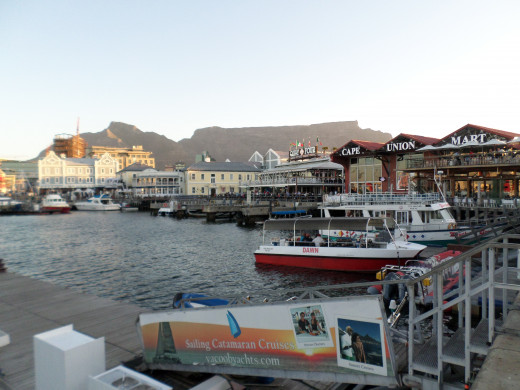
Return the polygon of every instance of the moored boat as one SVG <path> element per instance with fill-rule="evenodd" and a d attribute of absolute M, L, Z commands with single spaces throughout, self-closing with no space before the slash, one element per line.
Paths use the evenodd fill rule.
<path fill-rule="evenodd" d="M 76 209 L 82 211 L 120 211 L 121 205 L 113 203 L 109 195 L 104 194 L 102 195 L 97 195 L 90 198 L 86 201 L 76 202 L 75 205 Z"/>
<path fill-rule="evenodd" d="M 285 219 L 272 219 L 265 221 L 263 230 L 264 242 L 254 254 L 256 263 L 317 269 L 359 272 L 368 272 L 377 271 L 386 264 L 404 265 L 404 261 L 416 258 L 427 246 L 419 244 L 407 242 L 404 232 L 400 231 L 394 220 L 389 218 L 289 218 Z M 364 233 L 340 238 L 333 238 L 329 236 L 325 241 L 317 238 L 313 241 L 304 239 L 310 232 L 314 233 L 325 230 L 337 230 L 344 229 L 355 231 L 364 231 Z M 271 231 L 280 231 L 283 237 L 268 237 Z"/>
<path fill-rule="evenodd" d="M 389 217 L 394 218 L 402 229 L 406 230 L 408 241 L 431 246 L 445 246 L 451 243 L 455 243 L 459 237 L 463 237 L 472 231 L 469 226 L 459 226 L 451 212 L 451 205 L 443 199 L 440 193 L 415 194 L 381 193 L 372 193 L 368 194 L 344 194 L 332 196 L 328 196 L 321 208 L 323 217 Z M 341 230 L 336 229 L 329 232 L 323 232 L 324 236 L 329 234 L 333 237 L 341 237 L 355 234 L 355 231 Z M 474 226 L 473 229 L 481 230 L 480 235 L 490 234 L 490 229 L 486 230 L 484 226 Z"/>
<path fill-rule="evenodd" d="M 41 208 L 41 212 L 46 213 L 69 213 L 72 207 L 58 194 L 47 194 L 42 200 Z"/>

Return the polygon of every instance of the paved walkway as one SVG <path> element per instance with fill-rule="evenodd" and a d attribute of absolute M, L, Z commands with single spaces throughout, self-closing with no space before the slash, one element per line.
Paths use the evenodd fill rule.
<path fill-rule="evenodd" d="M 482 367 L 471 388 L 473 390 L 487 390 L 491 389 L 496 390 L 508 390 L 520 388 L 520 372 L 519 368 L 520 356 L 520 295 L 517 295 L 512 309 L 508 314 L 501 333 L 495 339 L 490 349 Z"/>
<path fill-rule="evenodd" d="M 73 324 L 75 330 L 94 338 L 105 337 L 106 368 L 109 369 L 133 358 L 142 352 L 142 349 L 135 325 L 139 313 L 144 310 L 136 306 L 75 292 L 70 289 L 58 287 L 48 283 L 11 273 L 0 273 L 0 329 L 10 335 L 10 344 L 0 348 L 0 368 L 4 375 L 0 382 L 0 389 L 10 387 L 17 390 L 31 390 L 35 388 L 33 346 L 33 335 L 66 325 Z"/>

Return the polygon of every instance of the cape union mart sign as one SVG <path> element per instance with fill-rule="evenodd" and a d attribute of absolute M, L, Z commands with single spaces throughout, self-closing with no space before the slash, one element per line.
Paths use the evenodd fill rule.
<path fill-rule="evenodd" d="M 304 156 L 314 154 L 316 153 L 316 148 L 315 146 L 312 146 L 308 147 L 291 150 L 290 151 L 290 157 Z"/>

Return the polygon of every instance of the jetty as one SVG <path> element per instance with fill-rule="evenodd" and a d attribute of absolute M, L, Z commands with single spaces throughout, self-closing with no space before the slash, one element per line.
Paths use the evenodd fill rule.
<path fill-rule="evenodd" d="M 342 380 L 331 380 L 332 376 L 326 373 L 317 372 L 263 371 L 261 373 L 277 378 L 269 387 L 298 389 L 310 386 L 320 389 L 346 388 L 345 383 L 364 385 L 393 385 L 416 388 L 462 389 L 466 386 L 476 389 L 499 388 L 516 388 L 520 377 L 520 297 L 520 234 L 503 234 L 470 249 L 418 278 L 405 280 L 410 301 L 414 302 L 415 286 L 419 280 L 429 279 L 434 286 L 433 305 L 425 311 L 419 312 L 414 305 L 409 305 L 404 327 L 390 328 L 392 357 L 398 370 L 395 377 L 343 374 L 335 377 Z M 140 370 L 142 361 L 143 347 L 137 332 L 136 321 L 147 310 L 134 305 L 80 293 L 42 281 L 8 272 L 0 272 L 0 389 L 33 390 L 35 383 L 33 336 L 51 330 L 71 324 L 75 330 L 95 338 L 105 337 L 106 368 L 110 369 L 123 363 Z M 156 372 L 156 378 L 179 389 L 189 388 L 214 375 L 248 375 L 247 369 L 237 374 L 236 367 L 224 365 L 213 366 L 192 366 L 185 370 Z M 367 287 L 367 282 L 341 285 L 316 287 L 287 291 L 289 295 L 296 294 L 298 304 L 311 303 L 317 299 L 324 304 L 334 296 L 333 290 Z M 442 291 L 442 274 L 447 268 L 455 265 L 464 271 L 456 288 L 450 291 Z M 446 332 L 444 314 L 450 310 L 456 322 L 455 332 Z M 260 371 L 250 371 L 257 377 Z"/>

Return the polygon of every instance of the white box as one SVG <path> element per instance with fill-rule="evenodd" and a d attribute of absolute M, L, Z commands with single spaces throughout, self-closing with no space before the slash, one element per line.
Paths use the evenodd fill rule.
<path fill-rule="evenodd" d="M 87 388 L 89 376 L 98 374 L 105 371 L 105 349 L 104 338 L 96 339 L 73 330 L 73 324 L 72 324 L 33 336 L 34 350 L 36 390 L 83 390 Z"/>
<path fill-rule="evenodd" d="M 140 390 L 171 390 L 172 388 L 147 376 L 120 365 L 94 377 L 90 376 L 88 384 L 88 390 L 111 390 L 115 389 Z"/>

